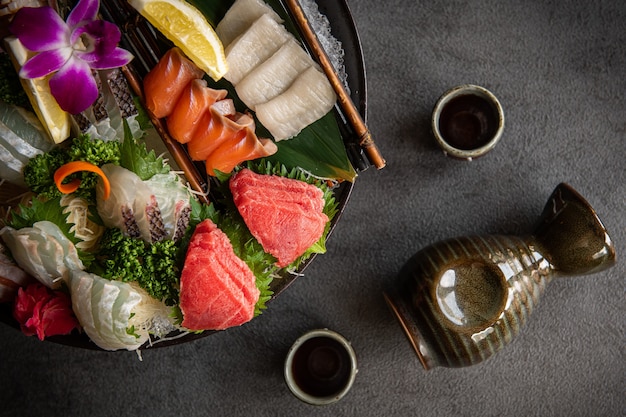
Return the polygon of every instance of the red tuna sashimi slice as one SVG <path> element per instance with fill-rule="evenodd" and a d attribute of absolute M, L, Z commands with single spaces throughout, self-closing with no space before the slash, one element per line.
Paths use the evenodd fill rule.
<path fill-rule="evenodd" d="M 255 283 L 255 276 L 246 264 L 237 257 L 227 236 L 210 220 L 205 220 L 196 226 L 190 242 L 181 276 L 180 289 L 180 307 L 183 314 L 183 327 L 192 330 L 219 330 L 243 324 L 253 318 L 255 305 L 258 300 L 260 293 Z"/>
<path fill-rule="evenodd" d="M 191 140 L 199 124 L 200 118 L 205 111 L 216 102 L 225 98 L 227 94 L 227 90 L 216 90 L 207 86 L 207 82 L 202 79 L 194 79 L 185 87 L 171 113 L 167 118 L 167 125 L 170 135 L 176 140 L 181 143 L 186 143 Z"/>
<path fill-rule="evenodd" d="M 231 186 L 238 190 L 239 198 L 254 198 L 256 194 L 261 194 L 265 196 L 267 200 L 274 200 L 285 202 L 294 203 L 301 206 L 304 210 L 311 211 L 322 211 L 325 203 L 323 197 L 323 192 L 317 187 L 311 185 L 304 182 L 281 177 L 275 177 L 273 181 L 267 181 L 266 176 L 256 174 L 249 170 L 242 170 L 238 175 L 231 178 Z M 280 188 L 275 187 L 276 182 L 280 183 Z"/>
<path fill-rule="evenodd" d="M 194 79 L 199 79 L 203 77 L 204 72 L 185 56 L 179 48 L 175 47 L 167 51 L 153 69 L 144 78 L 143 83 L 146 108 L 151 111 L 155 117 L 160 118 L 168 116 L 172 111 L 187 84 Z"/>
<path fill-rule="evenodd" d="M 323 192 L 315 186 L 298 180 L 275 176 L 257 174 L 247 169 L 243 169 L 231 177 L 229 185 L 236 206 L 250 231 L 263 247 L 265 251 L 277 258 L 276 266 L 285 267 L 293 262 L 322 237 L 326 225 L 329 219 L 322 211 L 324 206 Z"/>

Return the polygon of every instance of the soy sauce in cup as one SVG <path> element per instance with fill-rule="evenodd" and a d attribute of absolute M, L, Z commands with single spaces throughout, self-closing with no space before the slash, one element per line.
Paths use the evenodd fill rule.
<path fill-rule="evenodd" d="M 326 329 L 310 331 L 298 339 L 291 348 L 285 362 L 285 378 L 288 386 L 294 395 L 300 399 L 311 404 L 318 405 L 328 404 L 339 400 L 348 392 L 352 385 L 357 371 L 355 354 L 350 344 L 341 335 Z"/>
<path fill-rule="evenodd" d="M 462 85 L 449 90 L 440 97 L 434 108 L 432 118 L 432 129 L 436 140 L 446 155 L 459 159 L 470 160 L 483 155 L 492 149 L 501 138 L 504 125 L 504 117 L 501 105 L 495 96 L 490 92 L 482 87 L 471 85 Z"/>

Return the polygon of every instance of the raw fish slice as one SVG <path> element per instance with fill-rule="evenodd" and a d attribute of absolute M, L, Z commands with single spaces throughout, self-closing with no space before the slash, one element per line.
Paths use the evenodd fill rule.
<path fill-rule="evenodd" d="M 147 242 L 159 241 L 166 235 L 162 217 L 159 209 L 157 200 L 149 186 L 131 171 L 114 164 L 105 164 L 101 168 L 111 183 L 111 190 L 109 198 L 104 200 L 102 196 L 103 192 L 102 180 L 96 186 L 97 206 L 98 213 L 107 227 L 116 227 L 123 231 L 127 236 L 138 237 Z"/>
<path fill-rule="evenodd" d="M 220 111 L 219 107 L 212 106 L 202 117 L 195 136 L 187 145 L 188 151 L 190 156 L 193 160 L 200 161 L 206 160 L 213 151 L 223 143 L 230 143 L 233 141 L 238 141 L 246 135 L 246 129 L 250 129 L 254 132 L 254 121 L 250 116 L 240 117 L 235 121 L 230 118 L 223 115 Z"/>
<path fill-rule="evenodd" d="M 26 143 L 41 151 L 46 152 L 53 148 L 54 144 L 49 137 L 40 121 L 35 114 L 25 109 L 18 106 L 12 105 L 0 100 L 0 122 L 13 132 Z"/>
<path fill-rule="evenodd" d="M 282 23 L 282 19 L 271 7 L 261 0 L 236 0 L 226 13 L 222 20 L 218 24 L 215 29 L 217 34 L 225 48 L 236 38 L 240 35 L 260 17 L 266 14 L 278 23 Z"/>
<path fill-rule="evenodd" d="M 258 65 L 263 62 L 271 56 L 288 40 L 294 38 L 283 25 L 279 24 L 268 15 L 264 14 L 259 18 L 242 34 L 229 45 L 225 51 L 229 69 L 224 78 L 231 82 L 235 86 L 251 71 Z"/>
<path fill-rule="evenodd" d="M 316 186 L 300 181 L 278 176 L 257 174 L 247 169 L 243 169 L 231 177 L 229 187 L 232 193 L 234 203 L 251 233 L 263 247 L 265 251 L 277 258 L 276 266 L 285 267 L 292 263 L 322 237 L 329 219 L 321 209 L 307 209 L 305 205 L 296 203 L 298 195 L 302 199 L 308 199 L 312 195 L 318 195 L 313 198 L 321 201 L 310 205 L 310 207 L 323 207 L 323 195 L 316 192 L 310 193 L 305 189 Z M 277 192 L 269 196 L 263 192 L 272 187 Z M 256 193 L 247 192 L 256 189 Z"/>
<path fill-rule="evenodd" d="M 310 66 L 314 64 L 312 59 L 295 39 L 291 39 L 281 46 L 279 50 L 264 62 L 259 65 L 248 74 L 236 87 L 236 91 L 239 97 L 250 109 L 254 110 L 257 104 L 264 103 L 284 92 L 301 73 Z"/>
<path fill-rule="evenodd" d="M 81 271 L 72 271 L 69 285 L 72 303 L 72 308 L 85 332 L 96 345 L 105 350 L 113 350 L 122 349 L 133 350 L 137 349 L 149 339 L 149 333 L 140 324 L 146 321 L 146 314 L 144 304 L 155 304 L 159 301 L 152 300 L 146 292 L 128 283 L 108 280 L 97 275 Z M 167 313 L 167 309 L 149 307 L 148 316 L 156 317 Z"/>
<path fill-rule="evenodd" d="M 179 48 L 173 47 L 165 53 L 157 64 L 144 78 L 143 83 L 146 108 L 151 111 L 155 117 L 162 118 L 170 114 L 187 84 L 194 79 L 199 79 L 204 76 L 204 72 L 185 56 Z"/>
<path fill-rule="evenodd" d="M 55 289 L 60 288 L 64 280 L 68 281 L 71 270 L 83 270 L 84 266 L 79 257 L 75 246 L 63 233 L 56 224 L 49 221 L 40 221 L 34 223 L 32 227 L 25 227 L 17 230 L 7 226 L 0 230 L 0 238 L 9 249 L 14 260 L 21 268 L 47 287 Z"/>
<path fill-rule="evenodd" d="M 168 174 L 155 174 L 150 179 L 145 181 L 153 193 L 156 198 L 159 209 L 165 230 L 164 239 L 179 240 L 184 233 L 189 221 L 189 217 L 191 209 L 190 200 L 191 196 L 189 190 L 176 174 L 172 172 Z"/>
<path fill-rule="evenodd" d="M 6 125 L 0 121 L 0 146 L 4 147 L 8 151 L 9 151 L 13 158 L 20 162 L 25 166 L 31 158 L 44 153 L 45 152 L 34 147 L 23 139 Z"/>
<path fill-rule="evenodd" d="M 277 176 L 273 177 L 272 181 L 267 181 L 266 176 L 257 174 L 248 169 L 243 169 L 230 179 L 230 187 L 237 190 L 237 203 L 241 203 L 246 199 L 256 200 L 259 196 L 277 201 L 293 203 L 301 206 L 305 210 L 322 211 L 325 204 L 322 190 L 303 181 L 295 181 L 291 179 Z"/>
<path fill-rule="evenodd" d="M 24 180 L 23 171 L 25 164 L 21 161 L 15 158 L 9 149 L 0 144 L 0 179 L 3 179 L 15 185 L 22 186 L 26 186 Z"/>
<path fill-rule="evenodd" d="M 336 95 L 325 74 L 312 65 L 302 73 L 284 93 L 265 103 L 256 106 L 256 115 L 261 124 L 267 128 L 276 141 L 292 138 L 307 126 L 321 118 L 332 109 L 336 101 Z"/>
<path fill-rule="evenodd" d="M 36 282 L 34 278 L 17 265 L 14 261 L 4 254 L 4 248 L 0 244 L 0 303 L 7 302 L 12 302 L 17 294 L 18 289 L 31 283 Z"/>
<path fill-rule="evenodd" d="M 206 81 L 202 79 L 194 79 L 185 87 L 182 93 L 172 111 L 167 117 L 166 121 L 168 130 L 171 136 L 180 143 L 186 143 L 190 141 L 196 131 L 201 115 L 214 103 L 225 98 L 227 94 L 227 90 L 216 90 L 208 87 Z"/>
<path fill-rule="evenodd" d="M 274 154 L 278 149 L 276 144 L 270 139 L 258 138 L 251 130 L 246 130 L 246 134 L 237 141 L 233 140 L 223 143 L 212 152 L 208 157 L 205 162 L 207 173 L 212 176 L 216 176 L 216 170 L 225 173 L 230 173 L 236 166 L 245 161 L 252 160 Z"/>
<path fill-rule="evenodd" d="M 256 278 L 246 263 L 237 257 L 227 236 L 210 220 L 203 220 L 195 229 L 190 242 L 180 280 L 180 307 L 183 314 L 182 326 L 191 330 L 218 330 L 242 324 L 253 318 L 255 305 L 261 293 L 256 286 Z"/>

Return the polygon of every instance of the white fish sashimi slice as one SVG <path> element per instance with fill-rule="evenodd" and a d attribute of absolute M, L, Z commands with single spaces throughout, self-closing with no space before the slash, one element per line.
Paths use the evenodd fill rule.
<path fill-rule="evenodd" d="M 98 276 L 93 283 L 91 294 L 91 305 L 94 324 L 98 334 L 99 344 L 108 347 L 114 346 L 119 342 L 115 336 L 113 330 L 113 306 L 121 290 L 111 282 Z"/>
<path fill-rule="evenodd" d="M 336 101 L 336 95 L 324 73 L 314 66 L 311 66 L 300 75 L 284 93 L 265 103 L 256 106 L 256 114 L 258 119 L 270 132 L 276 141 L 292 138 L 307 126 L 321 118 L 332 109 Z"/>
<path fill-rule="evenodd" d="M 237 38 L 226 48 L 225 53 L 229 69 L 224 78 L 236 85 L 252 70 L 271 56 L 289 39 L 293 39 L 293 35 L 288 32 L 284 26 L 276 22 L 269 15 L 265 14 L 259 18 L 241 35 Z"/>
<path fill-rule="evenodd" d="M 72 271 L 70 277 L 70 285 L 69 285 L 73 310 L 81 325 L 81 326 L 90 338 L 94 335 L 98 335 L 93 318 L 91 302 L 91 292 L 94 281 L 91 274 L 81 271 Z"/>
<path fill-rule="evenodd" d="M 24 142 L 41 151 L 45 152 L 50 150 L 54 147 L 54 143 L 50 139 L 43 126 L 35 114 L 21 107 L 6 103 L 0 100 L 0 122 L 17 135 Z"/>
<path fill-rule="evenodd" d="M 285 91 L 302 72 L 315 63 L 312 59 L 295 39 L 291 39 L 284 43 L 277 52 L 250 72 L 236 87 L 236 91 L 239 97 L 250 109 L 255 110 L 256 105 L 267 102 Z"/>
<path fill-rule="evenodd" d="M 19 136 L 17 134 L 1 121 L 0 122 L 0 144 L 12 153 L 14 158 L 20 161 L 25 165 L 31 158 L 44 153 L 43 151 L 34 147 Z"/>
<path fill-rule="evenodd" d="M 111 184 L 111 191 L 108 200 L 103 199 L 103 186 L 100 180 L 96 189 L 97 199 L 97 210 L 106 227 L 116 227 L 122 230 L 126 234 L 133 237 L 139 237 L 148 242 L 152 241 L 151 219 L 147 209 L 155 205 L 156 200 L 150 187 L 131 171 L 114 164 L 106 164 L 101 167 Z M 157 208 L 152 214 L 160 216 Z"/>
<path fill-rule="evenodd" d="M 217 34 L 225 48 L 236 38 L 244 32 L 251 26 L 253 22 L 263 15 L 266 14 L 278 23 L 282 23 L 282 19 L 271 7 L 261 0 L 236 0 L 226 13 L 222 20 L 218 24 L 215 29 Z"/>
<path fill-rule="evenodd" d="M 17 160 L 10 151 L 0 143 L 0 179 L 6 180 L 15 185 L 25 186 L 23 171 L 25 164 L 21 161 Z"/>
<path fill-rule="evenodd" d="M 190 209 L 190 200 L 191 196 L 189 190 L 175 173 L 171 172 L 168 174 L 156 174 L 150 179 L 145 181 L 155 195 L 162 218 L 166 234 L 164 238 L 175 240 L 179 239 L 185 231 L 179 228 L 185 228 L 188 223 L 188 217 Z"/>

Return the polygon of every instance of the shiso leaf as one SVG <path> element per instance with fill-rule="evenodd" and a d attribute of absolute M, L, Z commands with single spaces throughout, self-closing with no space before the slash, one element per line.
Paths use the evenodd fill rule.
<path fill-rule="evenodd" d="M 140 142 L 129 134 L 127 124 L 125 124 L 125 136 L 120 148 L 120 165 L 136 174 L 143 180 L 147 180 L 156 174 L 166 174 L 170 172 L 170 167 L 167 163 L 161 156 L 157 156 L 154 150 L 148 150 L 143 141 Z"/>

